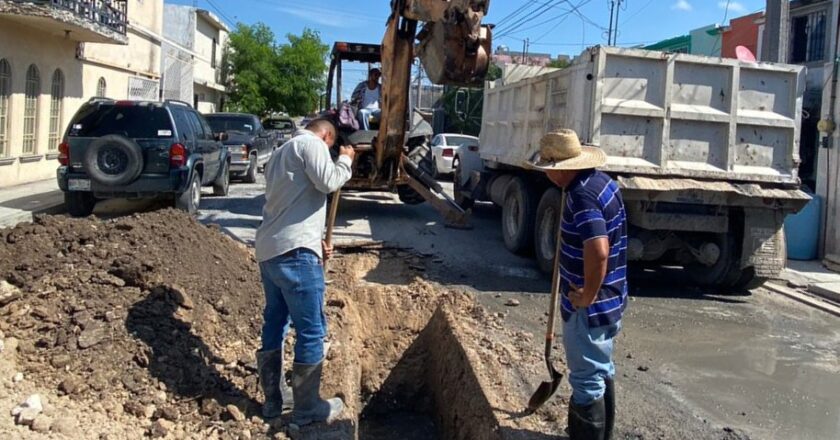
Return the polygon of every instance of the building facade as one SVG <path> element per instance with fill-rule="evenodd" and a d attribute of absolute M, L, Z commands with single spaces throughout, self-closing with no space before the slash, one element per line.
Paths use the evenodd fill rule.
<path fill-rule="evenodd" d="M 58 147 L 69 120 L 82 103 L 93 96 L 105 96 L 117 99 L 139 98 L 159 99 L 158 83 L 160 76 L 160 40 L 163 6 L 162 0 L 48 0 L 34 1 L 0 0 L 0 188 L 54 177 Z"/>
<path fill-rule="evenodd" d="M 739 45 L 745 47 L 751 51 L 758 59 L 760 43 L 759 30 L 764 21 L 764 16 L 763 12 L 757 13 L 737 18 L 731 20 L 729 25 L 723 30 L 722 37 L 722 47 L 721 56 L 728 58 L 737 58 L 736 49 Z"/>
<path fill-rule="evenodd" d="M 163 98 L 168 99 L 176 99 L 190 103 L 202 113 L 211 113 L 223 110 L 226 93 L 223 64 L 224 49 L 228 41 L 229 29 L 218 17 L 208 11 L 187 6 L 166 4 L 164 16 L 164 35 L 162 67 L 164 77 L 163 82 Z"/>

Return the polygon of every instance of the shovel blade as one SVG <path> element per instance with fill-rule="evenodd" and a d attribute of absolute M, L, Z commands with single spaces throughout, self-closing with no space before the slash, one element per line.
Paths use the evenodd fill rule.
<path fill-rule="evenodd" d="M 563 376 L 564 375 L 555 370 L 551 371 L 552 380 L 543 382 L 539 386 L 529 400 L 528 405 L 528 411 L 532 413 L 534 412 L 546 403 L 556 392 L 562 380 Z"/>

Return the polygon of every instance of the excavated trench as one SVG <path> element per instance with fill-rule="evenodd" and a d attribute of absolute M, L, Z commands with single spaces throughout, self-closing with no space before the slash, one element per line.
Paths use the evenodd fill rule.
<path fill-rule="evenodd" d="M 490 398 L 477 369 L 479 346 L 472 338 L 476 334 L 490 331 L 483 328 L 482 313 L 468 293 L 443 288 L 420 279 L 416 272 L 422 265 L 422 257 L 398 250 L 362 248 L 343 248 L 343 255 L 330 270 L 333 280 L 328 297 L 332 343 L 325 372 L 324 395 L 336 394 L 344 397 L 348 410 L 341 420 L 329 426 L 308 427 L 301 431 L 299 438 L 356 438 L 364 440 L 399 439 L 409 440 L 503 438 Z"/>

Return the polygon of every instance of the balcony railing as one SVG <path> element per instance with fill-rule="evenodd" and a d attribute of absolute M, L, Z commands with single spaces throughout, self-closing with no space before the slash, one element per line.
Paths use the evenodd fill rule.
<path fill-rule="evenodd" d="M 68 11 L 79 17 L 108 28 L 122 35 L 126 35 L 127 19 L 127 0 L 30 0 L 26 1 L 18 0 L 13 0 L 23 3 L 47 4 L 59 9 Z"/>

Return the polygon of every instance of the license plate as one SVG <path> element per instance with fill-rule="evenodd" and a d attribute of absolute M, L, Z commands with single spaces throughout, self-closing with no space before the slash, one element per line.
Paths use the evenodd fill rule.
<path fill-rule="evenodd" d="M 68 189 L 72 191 L 90 191 L 91 187 L 90 180 L 84 179 L 69 179 L 68 185 Z"/>

